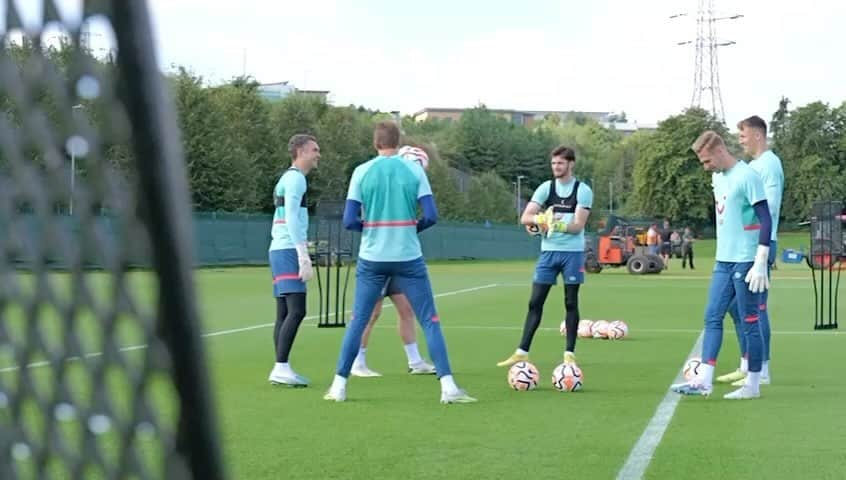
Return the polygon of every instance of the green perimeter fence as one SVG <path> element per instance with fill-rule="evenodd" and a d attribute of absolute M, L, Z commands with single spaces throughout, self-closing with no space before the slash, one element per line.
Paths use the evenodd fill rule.
<path fill-rule="evenodd" d="M 199 267 L 267 264 L 272 216 L 264 214 L 216 213 L 202 213 L 193 214 L 194 252 L 194 264 Z M 441 222 L 420 235 L 424 256 L 429 260 L 479 259 L 528 259 L 537 257 L 541 240 L 528 236 L 522 226 L 515 225 Z M 37 242 L 46 241 L 54 245 L 55 254 L 47 261 L 52 267 L 63 268 L 64 264 L 62 242 L 81 242 L 90 237 L 113 237 L 123 231 L 116 219 L 106 215 L 96 217 L 85 225 L 86 233 L 75 217 L 56 215 L 50 221 L 52 225 L 45 225 L 29 214 L 12 217 L 11 223 L 0 225 L 0 234 L 7 236 L 5 257 L 20 266 L 28 265 L 35 252 L 30 250 Z M 148 243 L 129 238 L 120 238 L 116 241 L 126 242 L 131 246 L 126 262 L 131 266 L 143 267 L 148 265 L 149 254 L 144 246 Z M 100 253 L 93 249 L 83 253 L 85 265 L 94 268 L 101 267 Z M 357 253 L 360 235 L 344 232 L 346 245 L 350 246 L 354 258 Z M 312 217 L 310 224 L 309 239 L 316 240 L 319 225 L 326 225 Z"/>

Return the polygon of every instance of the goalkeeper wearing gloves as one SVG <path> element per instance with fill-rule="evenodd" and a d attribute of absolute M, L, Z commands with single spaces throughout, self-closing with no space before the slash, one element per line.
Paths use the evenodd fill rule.
<path fill-rule="evenodd" d="M 293 160 L 292 165 L 280 178 L 274 189 L 274 202 L 275 206 L 269 251 L 269 258 L 272 276 L 273 294 L 276 300 L 276 319 L 273 334 L 276 356 L 276 362 L 269 376 L 271 384 L 282 384 L 292 386 L 308 386 L 308 380 L 294 371 L 287 361 L 299 327 L 306 313 L 306 284 L 313 276 L 312 264 L 307 248 L 308 214 L 305 195 L 307 190 L 306 175 L 317 166 L 320 158 L 320 150 L 315 138 L 308 135 L 296 134 L 289 141 L 288 148 Z"/>
<path fill-rule="evenodd" d="M 703 364 L 699 376 L 685 383 L 673 385 L 672 389 L 678 393 L 690 395 L 710 395 L 712 391 L 713 375 L 722 340 L 724 318 L 732 302 L 736 300 L 738 310 L 744 323 L 744 334 L 747 344 L 749 374 L 745 386 L 723 396 L 728 399 L 749 399 L 759 397 L 763 350 L 763 342 L 760 324 L 760 310 L 762 303 L 762 293 L 769 288 L 768 260 L 772 222 L 762 180 L 752 167 L 738 160 L 730 154 L 722 138 L 714 131 L 705 131 L 692 146 L 706 170 L 712 171 L 712 182 L 715 201 L 717 245 L 714 266 L 705 314 L 705 328 L 702 347 Z"/>
<path fill-rule="evenodd" d="M 579 287 L 584 281 L 585 242 L 583 230 L 589 216 L 593 198 L 592 192 L 589 186 L 578 181 L 573 174 L 576 159 L 574 151 L 567 147 L 561 146 L 552 151 L 551 158 L 552 179 L 538 186 L 520 221 L 529 228 L 537 227 L 544 236 L 541 247 L 542 251 L 536 265 L 528 311 L 519 348 L 508 358 L 498 363 L 498 366 L 509 366 L 520 361 L 528 360 L 528 353 L 535 333 L 540 323 L 545 302 L 551 288 L 556 283 L 559 273 L 563 278 L 565 298 L 567 337 L 564 358 L 565 363 L 576 363 L 574 351 L 576 342 L 579 319 L 578 301 Z"/>

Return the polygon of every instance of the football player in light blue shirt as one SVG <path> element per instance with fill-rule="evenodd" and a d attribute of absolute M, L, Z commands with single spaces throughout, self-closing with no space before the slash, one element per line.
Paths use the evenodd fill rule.
<path fill-rule="evenodd" d="M 528 354 L 533 338 L 542 318 L 543 307 L 550 290 L 560 273 L 564 284 L 567 337 L 564 355 L 564 363 L 576 364 L 575 349 L 579 319 L 578 301 L 579 287 L 584 281 L 585 265 L 585 249 L 584 228 L 589 216 L 593 198 L 592 190 L 589 186 L 577 180 L 574 175 L 576 157 L 573 149 L 560 145 L 551 154 L 551 166 L 553 178 L 540 185 L 534 193 L 521 218 L 521 223 L 532 227 L 537 226 L 545 233 L 541 247 L 541 254 L 537 262 L 532 287 L 532 291 L 520 345 L 510 357 L 498 363 L 497 366 L 506 367 L 521 361 L 528 361 Z"/>
<path fill-rule="evenodd" d="M 672 390 L 680 394 L 709 396 L 712 392 L 714 369 L 722 342 L 723 320 L 732 302 L 736 302 L 743 321 L 748 356 L 749 370 L 746 383 L 736 391 L 723 395 L 727 399 L 745 399 L 758 398 L 762 364 L 763 344 L 760 322 L 761 294 L 769 288 L 768 266 L 772 221 L 761 179 L 753 169 L 730 154 L 722 138 L 715 131 L 705 131 L 694 143 L 692 148 L 705 169 L 713 172 L 712 178 L 716 215 L 717 248 L 705 316 L 705 326 L 702 347 L 702 369 L 697 377 L 684 383 L 673 385 Z"/>
<path fill-rule="evenodd" d="M 347 381 L 361 341 L 362 334 L 371 316 L 373 308 L 389 278 L 408 299 L 425 334 L 427 345 L 441 385 L 441 403 L 471 403 L 477 401 L 456 385 L 451 371 L 445 343 L 434 301 L 426 264 L 423 258 L 418 233 L 435 224 L 437 220 L 437 211 L 427 177 L 421 165 L 403 159 L 398 153 L 400 131 L 394 122 L 379 122 L 374 131 L 374 146 L 379 156 L 355 168 L 350 182 L 343 221 L 346 228 L 362 232 L 356 271 L 356 285 L 352 319 L 345 333 L 334 379 L 323 399 L 335 401 L 345 401 Z M 418 205 L 422 211 L 422 218 L 417 218 Z"/>
<path fill-rule="evenodd" d="M 739 133 L 738 137 L 745 153 L 752 158 L 749 164 L 758 174 L 762 180 L 772 220 L 772 228 L 768 263 L 771 268 L 774 263 L 777 253 L 777 231 L 784 187 L 784 175 L 781 160 L 768 148 L 766 122 L 758 116 L 752 116 L 738 123 Z M 735 371 L 716 378 L 718 382 L 729 383 L 739 386 L 743 384 L 748 370 L 748 362 L 742 322 L 734 304 L 729 311 L 733 319 L 741 353 L 740 367 Z M 769 368 L 771 331 L 770 327 L 768 303 L 768 292 L 763 292 L 760 321 L 764 344 L 761 383 L 765 385 L 771 383 Z"/>
<path fill-rule="evenodd" d="M 299 327 L 306 313 L 306 282 L 313 277 L 313 270 L 307 247 L 308 213 L 306 206 L 307 176 L 312 169 L 316 168 L 320 158 L 320 150 L 315 138 L 309 135 L 297 134 L 290 138 L 288 148 L 292 158 L 292 166 L 284 172 L 275 186 L 273 198 L 275 207 L 269 251 L 269 261 L 271 269 L 273 294 L 276 300 L 276 319 L 273 333 L 276 350 L 276 362 L 269 376 L 271 384 L 281 384 L 293 386 L 308 386 L 308 380 L 294 371 L 290 366 L 288 358 Z"/>
<path fill-rule="evenodd" d="M 382 292 L 382 297 L 389 297 L 394 305 L 398 318 L 398 329 L 408 361 L 408 372 L 413 375 L 422 375 L 437 374 L 434 366 L 423 359 L 417 346 L 415 318 L 414 311 L 405 295 L 400 291 L 395 282 L 389 279 Z M 370 336 L 382 310 L 382 298 L 378 298 L 369 322 L 363 333 L 359 351 L 353 363 L 351 375 L 362 377 L 378 377 L 382 374 L 370 369 L 366 360 L 366 353 Z M 420 147 L 406 145 L 398 150 L 398 155 L 407 161 L 414 162 L 427 169 L 429 164 L 428 153 Z"/>

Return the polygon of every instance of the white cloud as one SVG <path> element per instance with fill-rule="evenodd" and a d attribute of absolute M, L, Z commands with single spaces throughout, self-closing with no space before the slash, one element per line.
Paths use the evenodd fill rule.
<path fill-rule="evenodd" d="M 693 15 L 670 21 L 669 14 L 694 11 L 697 1 L 655 0 L 647 3 L 618 0 L 596 0 L 592 2 L 562 2 L 539 0 L 524 4 L 507 0 L 470 3 L 440 0 L 414 5 L 380 0 L 317 0 L 303 1 L 244 0 L 240 2 L 201 0 L 150 0 L 161 66 L 182 64 L 216 83 L 241 74 L 246 53 L 246 72 L 265 82 L 288 80 L 301 88 L 330 89 L 337 103 L 411 112 L 427 106 L 471 106 L 480 101 L 493 107 L 527 109 L 625 110 L 631 119 L 652 123 L 689 106 L 693 85 L 693 47 L 674 44 L 692 38 L 696 32 Z M 734 40 L 738 44 L 719 49 L 722 95 L 729 126 L 752 113 L 769 118 L 783 94 L 797 106 L 817 99 L 837 104 L 845 100 L 846 70 L 839 51 L 846 42 L 846 2 L 826 0 L 805 3 L 786 0 L 730 2 L 717 1 L 719 14 L 743 13 L 742 20 L 717 22 L 720 38 Z M 77 10 L 81 0 L 60 0 L 60 8 Z"/>

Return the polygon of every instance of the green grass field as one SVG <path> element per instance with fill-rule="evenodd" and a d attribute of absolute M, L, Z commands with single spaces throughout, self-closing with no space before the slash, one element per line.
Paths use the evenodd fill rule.
<path fill-rule="evenodd" d="M 436 299 L 457 381 L 481 401 L 477 405 L 439 405 L 439 387 L 433 377 L 412 377 L 405 373 L 405 358 L 396 330 L 396 315 L 387 308 L 367 350 L 370 366 L 386 376 L 372 379 L 351 378 L 346 404 L 327 403 L 321 397 L 331 381 L 343 330 L 314 328 L 314 320 L 303 324 L 292 355 L 292 365 L 314 382 L 309 389 L 270 387 L 265 380 L 273 362 L 270 327 L 209 338 L 208 344 L 226 457 L 233 478 L 502 478 L 531 472 L 537 479 L 576 475 L 582 478 L 615 478 L 690 351 L 701 329 L 713 244 L 699 244 L 697 271 L 681 270 L 678 259 L 661 275 L 637 278 L 617 270 L 589 276 L 581 294 L 582 318 L 624 319 L 630 325 L 630 336 L 623 341 L 581 340 L 576 348 L 585 376 L 585 390 L 574 394 L 557 393 L 548 379 L 560 359 L 564 341 L 557 331 L 564 312 L 562 288 L 553 289 L 530 357 L 542 373 L 542 388 L 528 393 L 508 389 L 505 370 L 493 366 L 516 347 L 525 314 L 532 269 L 532 262 L 434 264 L 430 269 L 436 294 L 478 288 Z M 717 386 L 715 398 L 683 398 L 647 470 L 645 478 L 842 478 L 846 469 L 846 383 L 837 369 L 843 362 L 846 336 L 813 330 L 812 284 L 806 266 L 781 265 L 774 275 L 770 308 L 774 324 L 772 373 L 774 385 L 764 387 L 762 400 L 731 403 L 720 398 L 731 387 Z M 271 322 L 273 315 L 265 268 L 201 271 L 197 276 L 208 332 Z M 727 328 L 718 373 L 735 368 L 739 354 L 732 328 Z"/>
<path fill-rule="evenodd" d="M 455 377 L 480 402 L 472 405 L 441 405 L 435 377 L 408 376 L 393 309 L 386 308 L 368 350 L 368 363 L 385 377 L 350 380 L 345 404 L 321 400 L 332 378 L 344 330 L 316 328 L 314 318 L 303 323 L 290 359 L 295 369 L 313 380 L 310 388 L 296 389 L 269 386 L 267 376 L 274 360 L 271 339 L 274 310 L 266 268 L 205 269 L 195 273 L 205 333 L 219 332 L 205 340 L 226 464 L 232 479 L 318 478 L 322 479 L 423 478 L 615 478 L 658 407 L 700 333 L 714 245 L 705 241 L 697 247 L 697 270 L 682 270 L 678 259 L 661 275 L 634 277 L 619 269 L 588 276 L 581 295 L 581 318 L 626 320 L 631 335 L 622 341 L 580 339 L 576 351 L 586 379 L 583 392 L 561 394 L 552 389 L 549 375 L 560 361 L 564 342 L 557 329 L 563 315 L 563 291 L 559 285 L 551 294 L 530 356 L 543 375 L 539 390 L 516 393 L 506 385 L 506 370 L 494 366 L 517 346 L 528 300 L 533 262 L 469 262 L 432 264 L 430 271 Z M 813 290 L 806 266 L 781 264 L 774 274 L 770 306 L 773 328 L 772 386 L 763 386 L 761 400 L 732 402 L 720 397 L 732 387 L 717 386 L 714 398 L 682 398 L 653 456 L 644 479 L 844 478 L 846 470 L 846 382 L 838 369 L 846 357 L 846 335 L 813 331 Z M 729 319 L 717 374 L 736 368 L 739 349 Z M 310 285 L 310 316 L 317 313 L 316 285 Z M 785 246 L 799 245 L 805 237 L 788 237 Z M 422 353 L 427 357 L 422 333 L 418 333 Z"/>

